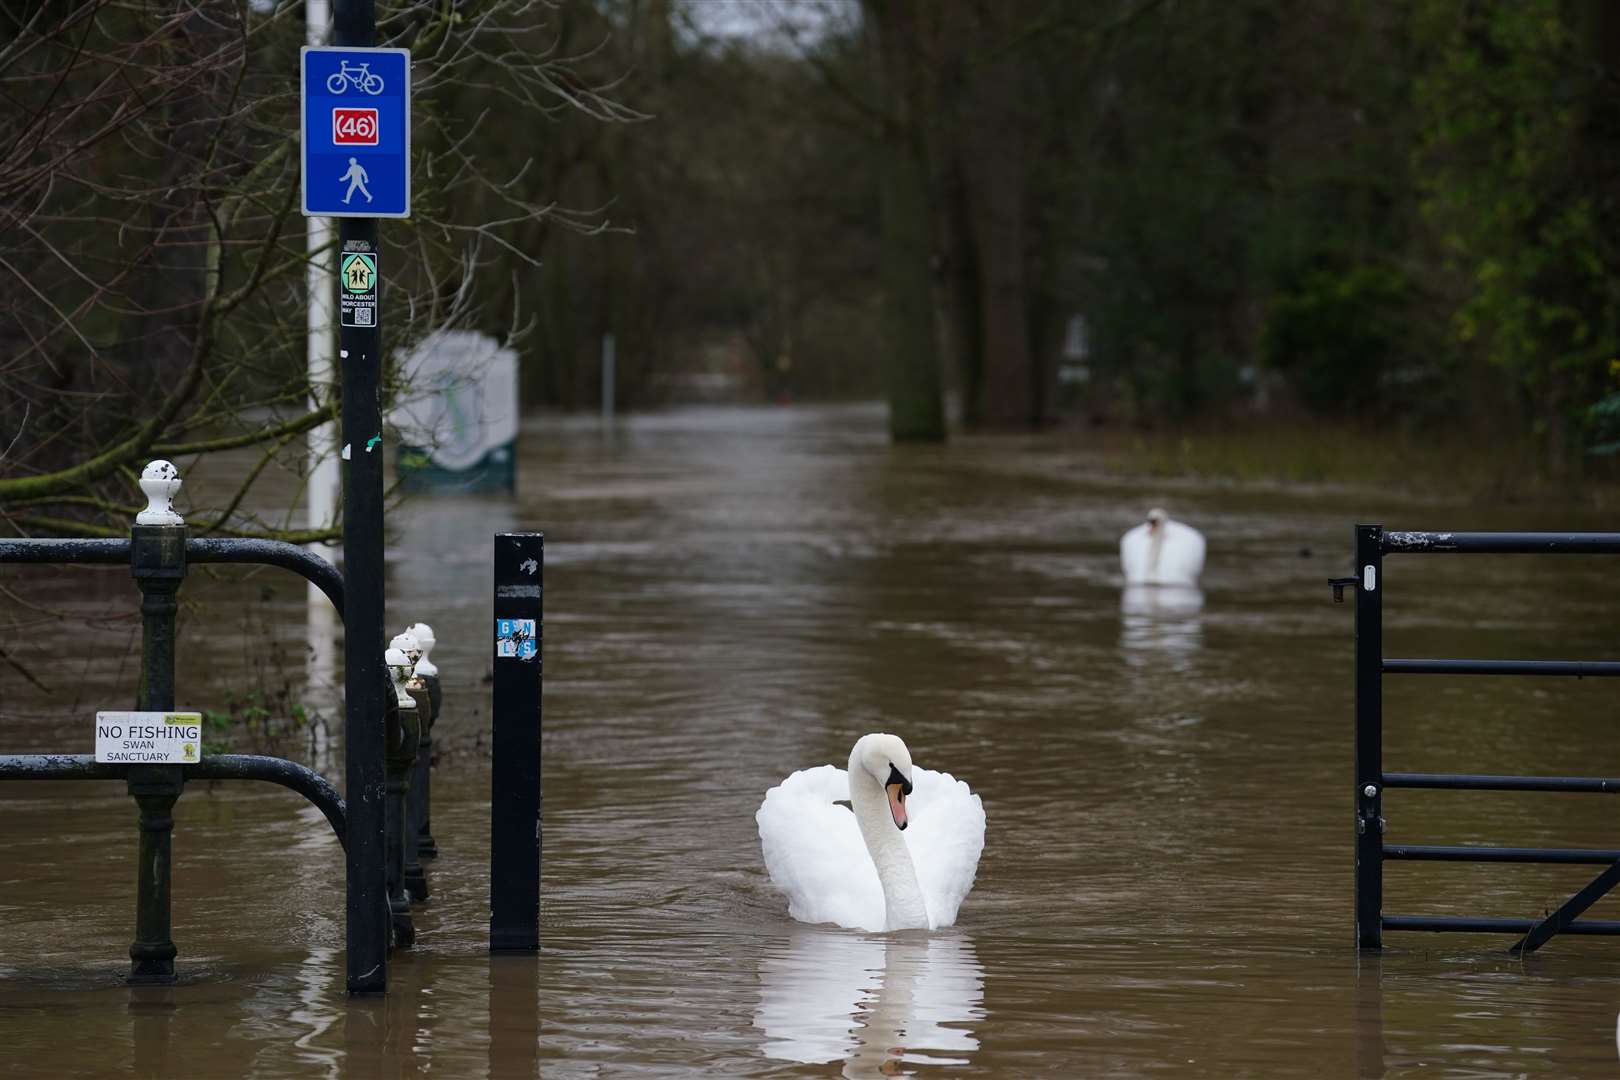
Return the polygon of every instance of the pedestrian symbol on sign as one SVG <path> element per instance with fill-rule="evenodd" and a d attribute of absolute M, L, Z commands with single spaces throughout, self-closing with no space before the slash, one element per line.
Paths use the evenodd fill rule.
<path fill-rule="evenodd" d="M 350 157 L 348 171 L 339 178 L 339 182 L 348 181 L 349 186 L 342 201 L 346 206 L 357 188 L 365 196 L 368 203 L 374 200 L 366 187 L 366 183 L 369 177 L 365 169 L 359 165 L 355 157 Z"/>
<path fill-rule="evenodd" d="M 343 260 L 342 274 L 343 286 L 346 291 L 353 293 L 368 293 L 374 290 L 375 264 L 373 257 L 365 254 L 346 254 Z"/>

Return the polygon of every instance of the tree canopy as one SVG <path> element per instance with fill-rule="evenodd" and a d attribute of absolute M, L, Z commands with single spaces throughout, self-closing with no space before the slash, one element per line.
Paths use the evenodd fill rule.
<path fill-rule="evenodd" d="M 521 351 L 525 400 L 566 409 L 595 406 L 602 335 L 616 335 L 621 408 L 721 386 L 762 400 L 887 395 L 895 438 L 943 439 L 948 419 L 991 431 L 1067 420 L 1153 427 L 1271 415 L 1521 436 L 1550 475 L 1620 450 L 1620 310 L 1615 171 L 1620 158 L 1620 16 L 1606 0 L 1349 0 L 960 0 L 767 0 L 731 7 L 694 0 L 594 0 L 437 4 L 378 4 L 385 40 L 410 46 L 418 68 L 418 216 L 386 237 L 401 252 L 411 318 L 389 324 L 397 344 L 449 323 L 495 334 Z M 14 528 L 114 519 L 126 506 L 140 456 L 253 444 L 276 464 L 332 406 L 303 379 L 300 232 L 293 209 L 292 80 L 303 15 L 297 6 L 32 1 L 0 22 L 4 208 L 0 508 Z M 211 523 L 222 531 L 264 529 L 229 505 Z"/>

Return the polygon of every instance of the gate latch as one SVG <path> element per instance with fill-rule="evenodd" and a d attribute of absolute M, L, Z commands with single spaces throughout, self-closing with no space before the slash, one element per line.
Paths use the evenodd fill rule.
<path fill-rule="evenodd" d="M 1333 589 L 1333 598 L 1335 603 L 1342 603 L 1344 590 L 1348 588 L 1354 588 L 1360 583 L 1360 579 L 1356 577 L 1346 577 L 1344 578 L 1329 578 L 1328 583 Z"/>

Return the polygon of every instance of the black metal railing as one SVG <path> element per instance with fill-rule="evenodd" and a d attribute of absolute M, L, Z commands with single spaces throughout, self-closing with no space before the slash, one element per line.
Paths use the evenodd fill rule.
<path fill-rule="evenodd" d="M 1604 793 L 1620 793 L 1620 778 L 1385 772 L 1382 759 L 1382 681 L 1384 674 L 1487 675 L 1605 677 L 1620 676 L 1620 662 L 1575 660 L 1386 659 L 1382 643 L 1383 558 L 1390 554 L 1620 554 L 1620 533 L 1386 532 L 1377 524 L 1355 526 L 1356 575 L 1330 581 L 1337 600 L 1345 588 L 1355 589 L 1355 935 L 1358 948 L 1381 948 L 1383 930 L 1513 933 L 1522 935 L 1511 949 L 1516 953 L 1533 951 L 1557 933 L 1620 935 L 1620 921 L 1577 919 L 1620 881 L 1620 851 L 1607 850 L 1387 844 L 1382 800 L 1385 788 Z M 1385 860 L 1497 862 L 1606 865 L 1606 869 L 1559 908 L 1541 919 L 1485 918 L 1385 914 L 1382 909 Z"/>
<path fill-rule="evenodd" d="M 131 983 L 172 983 L 176 951 L 170 927 L 173 807 L 188 779 L 249 779 L 273 782 L 299 793 L 321 810 L 342 844 L 350 882 L 358 876 L 384 885 L 389 905 L 348 904 L 351 935 L 409 945 L 414 939 L 409 904 L 426 898 L 426 881 L 415 855 L 431 856 L 436 850 L 428 830 L 427 762 L 417 763 L 420 736 L 437 718 L 439 695 L 436 677 L 416 693 L 411 703 L 394 705 L 394 689 L 388 687 L 382 725 L 387 753 L 382 765 L 388 830 L 382 844 L 354 842 L 349 809 L 330 782 L 303 765 L 282 758 L 232 754 L 205 755 L 196 764 L 162 765 L 98 762 L 86 754 L 0 754 L 0 780 L 124 779 L 139 807 L 140 853 L 137 870 L 136 937 L 131 947 Z M 134 525 L 130 539 L 0 539 L 0 564 L 128 564 L 140 592 L 143 630 L 138 708 L 171 712 L 175 707 L 175 617 L 178 593 L 190 563 L 262 564 L 293 570 L 318 587 L 342 615 L 345 601 L 345 580 L 329 562 L 293 544 L 261 539 L 189 538 L 184 525 Z M 361 722 L 351 700 L 346 706 L 346 731 Z M 369 977 L 360 988 L 373 989 L 378 981 Z"/>
<path fill-rule="evenodd" d="M 331 563 L 303 547 L 284 542 L 262 539 L 216 538 L 188 538 L 184 541 L 185 563 L 256 564 L 275 566 L 298 573 L 320 589 L 341 616 L 344 609 L 344 584 L 341 574 Z M 132 539 L 0 538 L 0 563 L 35 564 L 130 564 Z"/>
<path fill-rule="evenodd" d="M 223 780 L 254 780 L 274 783 L 300 794 L 318 808 L 331 826 L 341 847 L 346 844 L 346 811 L 344 800 L 328 780 L 304 765 L 280 757 L 240 754 L 210 754 L 201 756 L 198 762 L 184 766 L 186 779 Z M 0 781 L 39 780 L 127 780 L 131 769 L 143 766 L 110 762 L 98 762 L 91 754 L 0 754 Z"/>

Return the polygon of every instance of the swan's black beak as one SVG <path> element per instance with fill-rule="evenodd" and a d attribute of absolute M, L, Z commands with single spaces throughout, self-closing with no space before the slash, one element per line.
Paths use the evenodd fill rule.
<path fill-rule="evenodd" d="M 885 786 L 892 817 L 898 829 L 905 830 L 908 823 L 907 812 L 905 806 L 905 797 L 913 791 L 913 784 L 899 773 L 897 768 L 891 764 L 891 771 Z"/>

